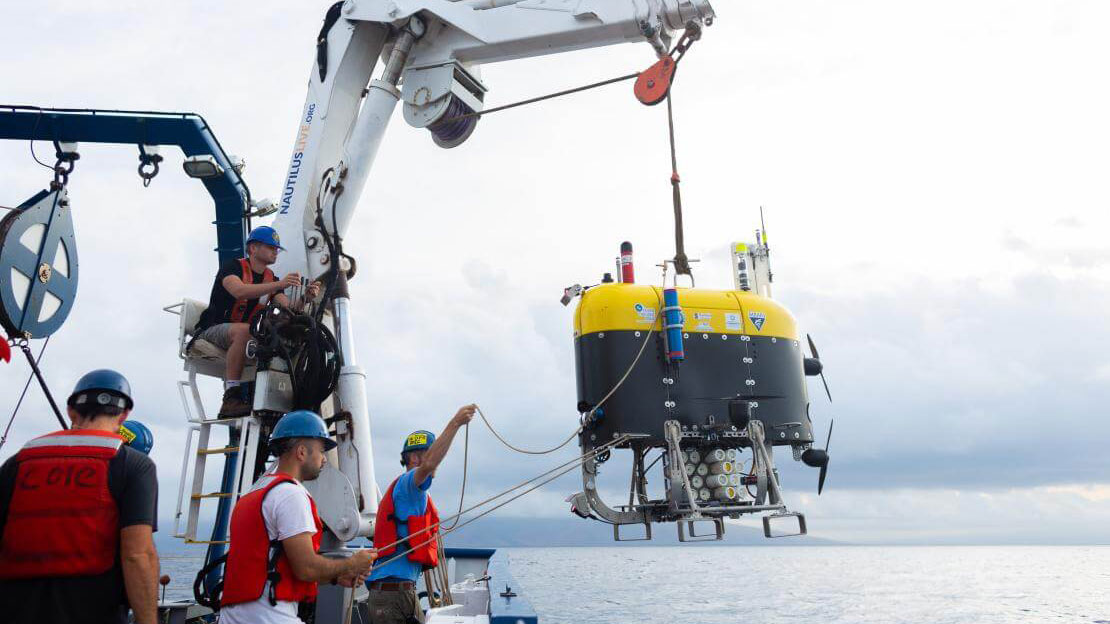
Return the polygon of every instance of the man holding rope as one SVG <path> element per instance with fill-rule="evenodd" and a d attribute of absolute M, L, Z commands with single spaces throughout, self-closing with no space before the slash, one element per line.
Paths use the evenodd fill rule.
<path fill-rule="evenodd" d="M 369 584 L 370 594 L 369 603 L 371 624 L 408 624 L 425 621 L 415 590 L 417 578 L 422 572 L 438 566 L 439 515 L 427 493 L 437 468 L 447 453 L 457 432 L 471 421 L 478 407 L 472 404 L 461 407 L 438 437 L 428 431 L 415 431 L 406 438 L 401 455 L 401 463 L 405 470 L 387 489 L 379 506 L 374 538 L 374 547 L 378 552 L 378 563 L 371 574 Z"/>
<path fill-rule="evenodd" d="M 312 498 L 301 483 L 317 479 L 327 462 L 325 453 L 336 446 L 320 416 L 308 410 L 297 410 L 284 415 L 276 424 L 270 436 L 270 451 L 277 459 L 276 468 L 258 479 L 251 491 L 238 500 L 231 517 L 229 550 L 224 575 L 220 620 L 222 624 L 302 624 L 298 610 L 312 611 L 320 582 L 331 582 L 352 588 L 362 583 L 375 557 L 375 551 L 362 549 L 345 559 L 326 558 L 318 553 L 323 533 L 323 525 Z"/>

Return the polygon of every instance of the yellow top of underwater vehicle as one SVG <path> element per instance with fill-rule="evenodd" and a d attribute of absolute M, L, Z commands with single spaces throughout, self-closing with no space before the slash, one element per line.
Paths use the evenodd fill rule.
<path fill-rule="evenodd" d="M 691 288 L 679 288 L 679 301 L 685 316 L 684 331 L 689 333 L 742 334 L 798 340 L 796 321 L 787 309 L 773 300 L 750 292 Z M 602 331 L 621 331 L 661 329 L 659 320 L 663 297 L 661 287 L 636 284 L 609 283 L 593 287 L 583 293 L 574 318 L 574 338 Z"/>

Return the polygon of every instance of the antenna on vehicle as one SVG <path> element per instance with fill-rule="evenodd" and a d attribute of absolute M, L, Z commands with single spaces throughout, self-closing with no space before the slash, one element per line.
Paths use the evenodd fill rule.
<path fill-rule="evenodd" d="M 768 282 L 773 282 L 773 273 L 770 268 L 770 264 L 769 257 L 770 257 L 769 246 L 767 242 L 767 229 L 765 225 L 763 205 L 760 205 L 760 216 L 762 232 L 761 236 L 762 241 L 756 241 L 761 243 L 767 256 Z"/>

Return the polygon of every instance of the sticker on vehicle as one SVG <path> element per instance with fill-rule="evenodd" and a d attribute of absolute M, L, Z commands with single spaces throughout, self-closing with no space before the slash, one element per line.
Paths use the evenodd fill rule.
<path fill-rule="evenodd" d="M 762 312 L 751 311 L 747 314 L 751 322 L 755 327 L 757 331 L 761 331 L 766 319 L 766 315 Z"/>

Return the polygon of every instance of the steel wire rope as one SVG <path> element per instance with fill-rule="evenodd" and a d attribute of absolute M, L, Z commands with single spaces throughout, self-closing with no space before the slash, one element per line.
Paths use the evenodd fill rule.
<path fill-rule="evenodd" d="M 545 477 L 546 479 L 526 490 L 509 498 L 459 524 L 451 530 L 456 530 L 516 500 L 578 467 L 582 464 L 611 447 L 627 440 L 630 436 L 626 434 L 577 457 L 526 480 L 521 483 L 481 501 L 456 514 L 443 519 L 407 536 L 377 548 L 378 551 L 386 550 L 407 542 L 413 537 L 440 527 L 443 523 L 475 510 Z M 432 542 L 436 537 L 432 538 L 398 553 L 392 553 L 388 559 L 375 561 L 375 567 L 384 565 L 421 547 Z M 549 477 L 553 473 L 557 473 Z"/>
<path fill-rule="evenodd" d="M 2 437 L 0 437 L 0 449 L 2 449 L 7 439 L 16 417 L 31 383 L 34 378 L 33 370 L 28 376 L 27 380 L 5 429 Z M 40 363 L 46 348 L 50 340 L 50 335 L 45 340 L 35 361 L 36 366 Z"/>
<path fill-rule="evenodd" d="M 439 126 L 471 118 L 484 116 L 489 114 L 572 94 L 636 78 L 640 75 L 640 71 L 633 73 L 593 83 L 541 96 L 531 98 L 481 111 L 475 111 L 452 117 L 441 121 L 437 121 L 433 125 Z"/>
<path fill-rule="evenodd" d="M 444 125 L 470 118 L 481 117 L 493 113 L 589 90 L 640 77 L 642 72 L 635 72 L 630 74 L 624 75 L 581 86 L 527 99 L 481 111 L 474 111 L 435 122 L 435 126 Z M 674 59 L 675 71 L 690 45 L 680 41 L 666 55 Z M 678 57 L 674 56 L 676 52 L 680 53 Z"/>

